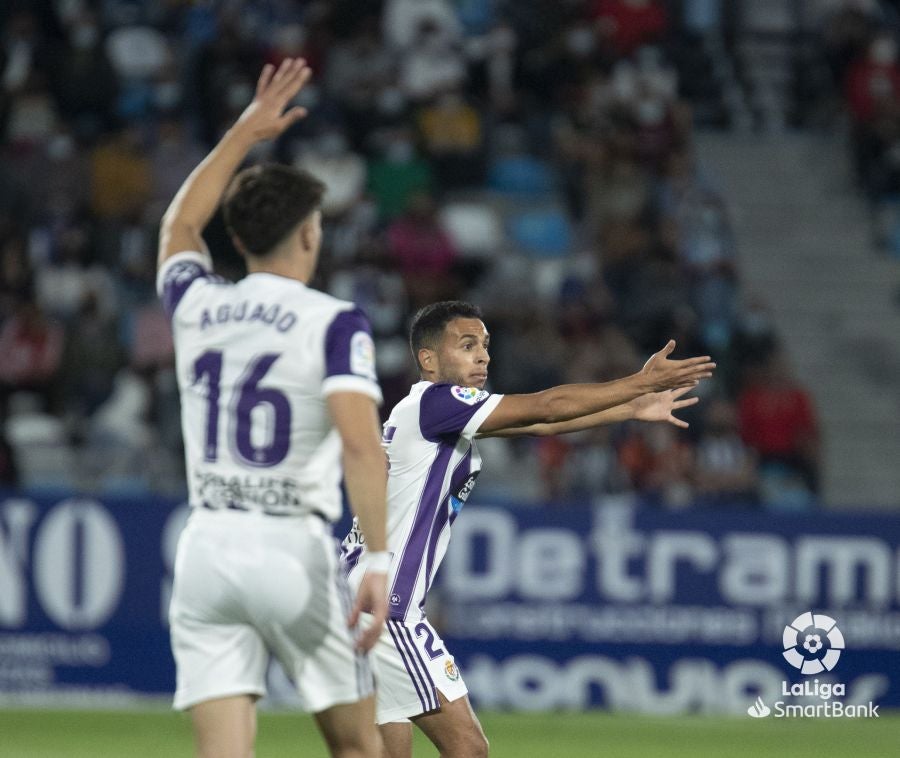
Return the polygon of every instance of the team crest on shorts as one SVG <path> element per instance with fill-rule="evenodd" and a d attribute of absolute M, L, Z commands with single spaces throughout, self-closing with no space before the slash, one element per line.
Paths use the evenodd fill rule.
<path fill-rule="evenodd" d="M 448 659 L 445 663 L 445 673 L 447 677 L 450 681 L 457 681 L 460 675 L 459 670 L 455 663 L 452 659 Z"/>

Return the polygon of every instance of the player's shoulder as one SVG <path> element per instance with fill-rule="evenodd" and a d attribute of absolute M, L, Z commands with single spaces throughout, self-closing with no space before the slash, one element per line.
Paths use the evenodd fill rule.
<path fill-rule="evenodd" d="M 173 317 L 176 309 L 182 302 L 187 300 L 186 295 L 191 291 L 191 299 L 205 285 L 212 284 L 219 285 L 226 284 L 226 280 L 213 273 L 211 259 L 207 253 L 196 251 L 183 251 L 170 256 L 157 270 L 157 292 L 169 317 Z"/>
<path fill-rule="evenodd" d="M 358 306 L 351 301 L 343 300 L 326 292 L 306 287 L 305 296 L 308 307 L 320 314 L 325 319 L 324 326 L 329 326 L 334 318 L 341 314 L 363 314 Z"/>
<path fill-rule="evenodd" d="M 475 387 L 458 385 L 447 382 L 441 382 L 431 384 L 422 391 L 421 398 L 423 404 L 442 403 L 448 401 L 455 401 L 464 405 L 474 406 L 490 397 L 490 393 L 486 390 Z"/>

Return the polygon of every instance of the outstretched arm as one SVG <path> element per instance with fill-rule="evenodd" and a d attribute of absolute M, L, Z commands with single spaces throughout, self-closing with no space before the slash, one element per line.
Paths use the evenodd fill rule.
<path fill-rule="evenodd" d="M 696 397 L 679 399 L 693 388 L 685 387 L 679 389 L 647 394 L 633 400 L 606 410 L 567 421 L 554 423 L 538 424 L 501 430 L 485 434 L 478 433 L 478 437 L 550 436 L 570 433 L 630 420 L 661 421 L 670 423 L 681 428 L 688 428 L 688 423 L 674 416 L 674 411 L 696 404 L 700 399 Z"/>
<path fill-rule="evenodd" d="M 231 178 L 256 143 L 275 138 L 307 113 L 304 108 L 295 107 L 285 112 L 287 106 L 309 79 L 311 72 L 303 59 L 285 59 L 277 69 L 266 64 L 259 78 L 254 99 L 207 157 L 199 164 L 185 181 L 168 208 L 161 222 L 158 261 L 158 268 L 175 253 L 188 250 L 207 251 L 201 234 L 212 217 Z"/>
<path fill-rule="evenodd" d="M 665 347 L 650 358 L 640 372 L 625 378 L 602 384 L 580 384 L 562 385 L 537 393 L 518 395 L 505 395 L 494 410 L 479 427 L 479 434 L 486 437 L 501 431 L 508 437 L 511 430 L 538 424 L 557 424 L 571 421 L 616 408 L 647 394 L 695 386 L 698 381 L 711 376 L 715 365 L 708 356 L 677 360 L 668 360 L 675 347 L 675 342 L 671 339 Z M 624 420 L 614 414 L 614 420 Z"/>

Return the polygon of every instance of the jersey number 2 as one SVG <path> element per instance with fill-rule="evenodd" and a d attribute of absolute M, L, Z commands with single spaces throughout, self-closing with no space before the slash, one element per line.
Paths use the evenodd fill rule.
<path fill-rule="evenodd" d="M 244 462 L 252 466 L 265 467 L 275 466 L 284 460 L 289 451 L 292 412 L 289 398 L 280 390 L 269 387 L 260 387 L 260 383 L 279 357 L 278 352 L 255 356 L 247 366 L 236 386 L 234 398 L 230 406 L 233 417 L 230 427 L 234 451 Z M 218 434 L 220 386 L 223 361 L 223 352 L 211 349 L 199 356 L 194 364 L 194 385 L 206 379 L 207 418 L 204 451 L 204 461 L 215 462 L 218 456 Z M 266 444 L 258 444 L 254 441 L 252 432 L 253 410 L 263 406 L 269 406 L 272 421 Z"/>

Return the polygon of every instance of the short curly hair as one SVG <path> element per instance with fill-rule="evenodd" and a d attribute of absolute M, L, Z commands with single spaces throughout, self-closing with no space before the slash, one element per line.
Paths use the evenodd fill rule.
<path fill-rule="evenodd" d="M 267 163 L 248 168 L 238 173 L 227 188 L 223 201 L 223 217 L 229 233 L 236 238 L 247 253 L 256 256 L 266 256 L 298 225 L 320 207 L 326 188 L 323 182 L 304 170 L 279 164 Z"/>

